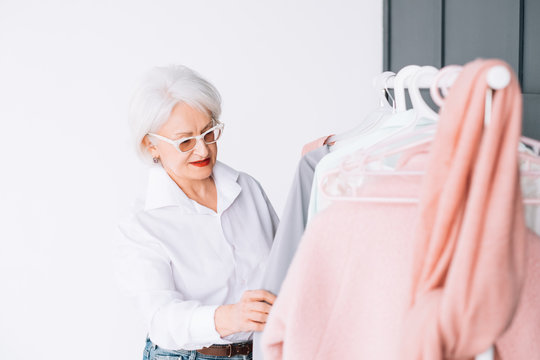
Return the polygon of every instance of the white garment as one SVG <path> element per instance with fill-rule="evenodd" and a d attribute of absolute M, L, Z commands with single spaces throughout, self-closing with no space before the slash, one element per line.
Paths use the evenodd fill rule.
<path fill-rule="evenodd" d="M 278 217 L 259 183 L 249 175 L 238 172 L 222 163 L 216 162 L 212 174 L 217 188 L 217 213 L 210 209 L 188 198 L 162 167 L 155 167 L 150 170 L 145 200 L 138 200 L 130 217 L 120 223 L 119 227 L 124 236 L 120 245 L 116 275 L 121 288 L 134 298 L 144 317 L 150 339 L 163 348 L 192 350 L 215 344 L 247 341 L 253 333 L 236 333 L 222 339 L 215 328 L 214 313 L 218 306 L 238 302 L 244 291 L 259 288 L 269 252 L 278 223 Z"/>
<path fill-rule="evenodd" d="M 364 135 L 338 142 L 330 148 L 331 152 L 320 160 L 316 167 L 312 186 L 308 214 L 308 224 L 313 217 L 331 204 L 331 201 L 325 198 L 321 192 L 319 184 L 325 175 L 332 170 L 339 168 L 346 157 L 360 150 L 374 145 L 381 141 L 386 139 L 395 134 L 402 132 L 404 128 L 410 127 L 416 120 L 416 114 L 414 110 L 409 110 L 392 115 L 382 123 L 379 127 Z M 416 123 L 417 128 L 433 124 L 433 120 L 421 119 Z"/>
<path fill-rule="evenodd" d="M 520 180 L 523 197 L 524 199 L 529 198 L 536 199 L 540 197 L 540 177 L 521 176 Z M 527 227 L 533 231 L 536 235 L 540 236 L 540 206 L 535 204 L 525 205 L 525 216 Z M 521 170 L 524 171 L 529 170 L 540 171 L 540 167 L 535 164 L 527 164 L 526 162 L 520 161 Z"/>

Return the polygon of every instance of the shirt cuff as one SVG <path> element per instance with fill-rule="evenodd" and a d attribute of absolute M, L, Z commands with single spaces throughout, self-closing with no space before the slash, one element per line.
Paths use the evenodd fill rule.
<path fill-rule="evenodd" d="M 193 312 L 191 317 L 189 334 L 190 333 L 193 341 L 199 343 L 207 343 L 209 342 L 213 344 L 222 342 L 219 334 L 216 329 L 214 315 L 218 305 L 212 305 L 206 306 L 198 306 Z"/>

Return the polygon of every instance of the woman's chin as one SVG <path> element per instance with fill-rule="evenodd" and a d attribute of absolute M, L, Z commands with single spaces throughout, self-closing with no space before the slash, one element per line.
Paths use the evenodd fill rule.
<path fill-rule="evenodd" d="M 194 180 L 203 180 L 211 176 L 213 167 L 213 163 L 203 167 L 200 167 L 189 164 L 188 167 L 189 178 L 191 178 Z"/>

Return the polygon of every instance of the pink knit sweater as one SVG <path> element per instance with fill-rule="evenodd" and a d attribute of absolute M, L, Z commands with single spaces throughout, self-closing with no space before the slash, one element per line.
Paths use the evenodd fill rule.
<path fill-rule="evenodd" d="M 341 202 L 334 204 L 313 219 L 308 228 L 272 311 L 263 336 L 264 360 L 291 359 L 364 359 L 391 360 L 404 359 L 400 347 L 403 319 L 407 306 L 412 255 L 410 244 L 415 223 L 414 206 L 407 205 L 391 206 Z M 502 360 L 540 360 L 540 237 L 529 232 L 528 239 L 530 246 L 527 273 L 527 279 L 518 310 L 511 327 L 497 342 L 496 346 Z M 402 181 L 394 185 L 404 185 Z"/>
<path fill-rule="evenodd" d="M 417 220 L 416 206 L 336 202 L 316 216 L 308 226 L 271 313 L 263 335 L 264 360 L 285 359 L 399 359 L 402 320 L 406 309 L 410 286 L 412 253 L 410 245 Z M 387 178 L 364 187 L 366 193 L 375 194 L 417 195 L 420 189 L 416 179 Z M 419 154 L 406 163 L 406 169 L 412 170 L 425 163 L 425 154 Z"/>

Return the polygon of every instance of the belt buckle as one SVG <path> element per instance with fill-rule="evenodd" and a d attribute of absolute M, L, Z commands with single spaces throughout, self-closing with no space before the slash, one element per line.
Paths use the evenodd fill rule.
<path fill-rule="evenodd" d="M 227 345 L 229 349 L 229 354 L 227 356 L 228 358 L 232 357 L 232 344 L 227 344 Z"/>

